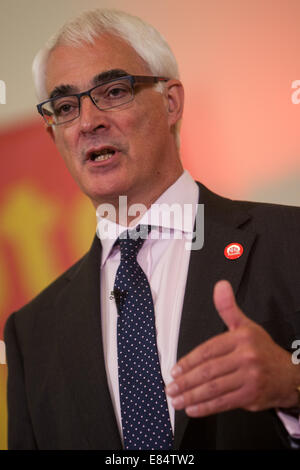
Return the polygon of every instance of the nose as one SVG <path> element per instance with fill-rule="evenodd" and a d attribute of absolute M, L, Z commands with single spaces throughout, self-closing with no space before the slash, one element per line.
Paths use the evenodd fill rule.
<path fill-rule="evenodd" d="M 87 95 L 81 97 L 80 109 L 79 124 L 81 133 L 87 133 L 92 132 L 98 128 L 109 128 L 107 113 L 98 109 L 92 101 L 90 97 Z"/>

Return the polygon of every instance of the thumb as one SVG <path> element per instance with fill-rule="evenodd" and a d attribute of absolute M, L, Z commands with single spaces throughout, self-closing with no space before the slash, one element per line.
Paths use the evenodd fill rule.
<path fill-rule="evenodd" d="M 240 309 L 237 304 L 235 298 L 233 290 L 230 283 L 225 280 L 221 280 L 215 284 L 214 289 L 213 296 L 214 304 L 220 316 L 230 331 L 237 328 L 246 322 L 250 321 Z"/>

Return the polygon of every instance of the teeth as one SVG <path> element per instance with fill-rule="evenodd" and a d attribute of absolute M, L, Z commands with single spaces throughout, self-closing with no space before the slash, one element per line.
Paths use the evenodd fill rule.
<path fill-rule="evenodd" d="M 100 161 L 104 161 L 110 159 L 113 155 L 114 154 L 112 151 L 111 153 L 103 154 L 105 155 L 100 155 L 96 156 L 96 158 L 94 160 L 95 162 Z"/>

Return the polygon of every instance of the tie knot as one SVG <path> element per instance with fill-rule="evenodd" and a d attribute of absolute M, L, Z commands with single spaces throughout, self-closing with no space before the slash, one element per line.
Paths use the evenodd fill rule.
<path fill-rule="evenodd" d="M 151 227 L 146 225 L 136 226 L 136 229 L 131 230 L 127 230 L 122 233 L 117 240 L 116 244 L 120 245 L 121 256 L 121 260 L 127 258 L 136 259 L 138 253 L 149 234 Z"/>

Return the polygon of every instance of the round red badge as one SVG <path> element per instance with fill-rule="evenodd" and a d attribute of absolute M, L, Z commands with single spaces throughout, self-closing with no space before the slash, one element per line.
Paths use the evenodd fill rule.
<path fill-rule="evenodd" d="M 241 244 L 237 243 L 230 243 L 225 247 L 224 254 L 226 258 L 230 259 L 230 260 L 239 258 L 242 254 L 243 252 L 243 247 Z"/>

